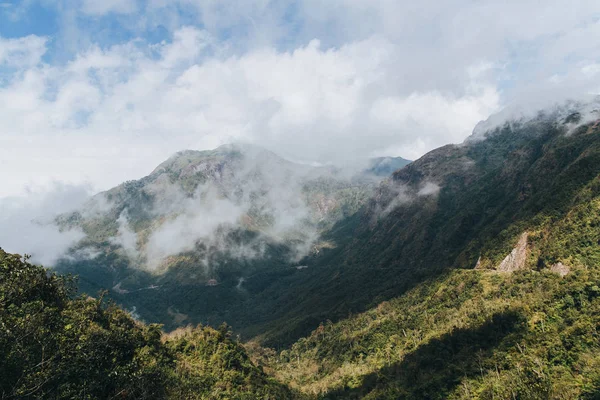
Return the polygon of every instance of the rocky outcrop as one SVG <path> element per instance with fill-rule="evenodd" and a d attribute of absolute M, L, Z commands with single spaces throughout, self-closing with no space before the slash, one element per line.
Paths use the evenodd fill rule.
<path fill-rule="evenodd" d="M 496 269 L 502 272 L 513 272 L 524 268 L 527 255 L 528 233 L 524 232 L 521 236 L 515 248 L 511 252 L 500 264 Z"/>
<path fill-rule="evenodd" d="M 563 264 L 563 263 L 560 262 L 551 266 L 550 271 L 557 274 L 562 277 L 566 276 L 570 271 L 570 267 Z"/>

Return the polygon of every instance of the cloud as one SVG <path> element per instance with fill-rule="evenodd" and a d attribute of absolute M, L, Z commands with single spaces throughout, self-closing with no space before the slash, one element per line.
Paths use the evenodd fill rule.
<path fill-rule="evenodd" d="M 136 0 L 103 0 L 99 1 L 95 0 L 82 0 L 82 12 L 86 14 L 95 15 L 101 15 L 113 12 L 127 14 L 132 13 L 136 11 Z"/>
<path fill-rule="evenodd" d="M 384 218 L 399 207 L 419 201 L 421 201 L 428 197 L 436 198 L 442 188 L 436 183 L 428 180 L 421 182 L 417 188 L 413 187 L 406 183 L 389 178 L 383 182 L 377 189 L 375 194 L 368 205 L 372 214 L 371 224 L 375 224 L 380 218 Z"/>
<path fill-rule="evenodd" d="M 73 245 L 84 237 L 83 232 L 77 229 L 60 231 L 52 221 L 57 215 L 80 207 L 89 196 L 89 187 L 55 183 L 49 187 L 30 189 L 25 197 L 0 198 L 0 247 L 9 252 L 24 254 L 31 254 L 34 262 L 50 267 Z"/>
<path fill-rule="evenodd" d="M 25 68 L 34 66 L 40 63 L 42 57 L 46 52 L 46 46 L 47 40 L 46 38 L 33 35 L 19 38 L 2 38 L 0 35 L 0 68 L 4 66 L 16 68 Z"/>
<path fill-rule="evenodd" d="M 162 260 L 168 256 L 194 250 L 198 242 L 202 242 L 209 248 L 220 244 L 224 237 L 217 231 L 222 228 L 229 230 L 237 227 L 240 219 L 244 213 L 245 209 L 226 198 L 221 198 L 212 186 L 198 188 L 194 196 L 185 199 L 180 205 L 177 216 L 161 225 L 157 230 L 152 233 L 148 240 L 147 249 L 147 259 L 150 267 L 156 267 Z"/>
<path fill-rule="evenodd" d="M 132 259 L 136 259 L 139 255 L 138 250 L 138 238 L 136 233 L 131 228 L 129 223 L 129 219 L 126 211 L 123 211 L 117 220 L 118 225 L 118 229 L 116 237 L 111 237 L 109 241 L 113 244 L 120 246 L 125 252 L 128 257 Z"/>
<path fill-rule="evenodd" d="M 241 141 L 265 146 L 287 158 L 312 164 L 351 163 L 369 156 L 398 155 L 412 159 L 449 142 L 460 143 L 471 133 L 475 124 L 503 108 L 507 109 L 487 124 L 526 114 L 560 101 L 600 92 L 600 2 L 594 0 L 509 2 L 454 0 L 447 1 L 333 0 L 327 2 L 274 0 L 115 0 L 99 1 L 29 0 L 16 7 L 1 7 L 0 17 L 0 175 L 4 177 L 0 196 L 21 196 L 1 200 L 0 246 L 31 253 L 50 265 L 81 236 L 81 231 L 59 232 L 44 223 L 58 210 L 87 191 L 97 191 L 146 175 L 171 154 L 183 149 L 210 149 L 225 143 Z M 215 188 L 205 187 L 190 198 L 174 188 L 157 186 L 163 202 L 152 211 L 166 218 L 148 239 L 151 244 L 141 250 L 127 213 L 121 214 L 113 243 L 121 246 L 131 258 L 159 258 L 193 249 L 200 241 L 217 250 L 229 247 L 232 255 L 250 258 L 265 251 L 258 241 L 231 248 L 226 234 L 241 226 L 249 207 L 245 199 L 226 199 L 214 194 Z M 317 234 L 313 226 L 303 224 L 309 213 L 297 188 L 282 175 L 272 174 L 264 206 L 275 222 L 261 232 L 262 238 L 295 240 L 298 255 L 305 254 Z M 432 182 L 409 193 L 405 187 L 391 187 L 386 212 L 416 197 L 435 195 L 440 189 Z M 5 31 L 42 10 L 55 18 L 39 26 L 40 36 Z M 107 200 L 97 196 L 86 214 L 89 218 L 113 207 Z M 80 182 L 92 182 L 82 193 L 75 190 Z M 26 186 L 51 188 L 26 191 Z M 56 186 L 55 181 L 71 183 Z"/>
<path fill-rule="evenodd" d="M 221 48 L 203 31 L 187 27 L 176 32 L 172 43 L 158 44 L 150 53 L 133 42 L 104 49 L 93 47 L 62 68 L 46 66 L 31 69 L 0 90 L 0 102 L 7 105 L 0 112 L 7 133 L 1 137 L 8 161 L 29 153 L 32 164 L 17 172 L 22 180 L 32 179 L 32 174 L 44 170 L 35 180 L 48 179 L 89 180 L 104 188 L 144 175 L 169 154 L 185 148 L 213 148 L 221 144 L 239 140 L 263 145 L 291 159 L 324 162 L 341 162 L 385 153 L 391 149 L 410 158 L 451 138 L 460 139 L 468 134 L 472 126 L 497 107 L 497 95 L 493 89 L 473 79 L 474 89 L 459 97 L 435 92 L 414 93 L 406 97 L 388 94 L 390 77 L 387 73 L 398 49 L 383 38 L 374 37 L 337 48 L 325 49 L 315 40 L 291 52 L 262 48 L 240 56 L 215 57 L 206 55 L 220 52 Z M 77 163 L 79 169 L 64 168 Z M 52 154 L 52 163 L 45 154 Z"/>
<path fill-rule="evenodd" d="M 432 182 L 425 182 L 419 190 L 418 193 L 419 196 L 426 196 L 437 195 L 441 189 L 440 186 Z"/>
<path fill-rule="evenodd" d="M 463 142 L 477 122 L 511 103 L 574 97 L 600 89 L 598 19 L 600 4 L 596 1 L 503 2 L 454 0 L 440 4 L 431 0 L 419 2 L 380 0 L 333 0 L 324 5 L 315 1 L 252 0 L 227 2 L 199 0 L 82 2 L 71 11 L 59 0 L 43 3 L 56 5 L 61 30 L 50 45 L 44 37 L 28 36 L 16 39 L 0 39 L 0 62 L 17 69 L 6 75 L 0 71 L 0 153 L 0 171 L 28 156 L 30 163 L 12 174 L 12 179 L 3 186 L 1 195 L 18 194 L 25 183 L 46 183 L 56 179 L 74 182 L 91 181 L 97 188 L 106 189 L 128 179 L 139 178 L 172 153 L 185 148 L 204 149 L 239 140 L 264 145 L 290 159 L 314 162 L 347 161 L 366 156 L 399 155 L 413 159 L 447 142 Z M 160 28 L 168 32 L 156 41 L 151 34 Z M 58 50 L 69 48 L 65 58 L 53 57 Z"/>

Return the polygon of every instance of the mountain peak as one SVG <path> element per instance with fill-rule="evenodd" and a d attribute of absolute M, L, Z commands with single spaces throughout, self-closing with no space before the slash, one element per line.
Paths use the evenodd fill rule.
<path fill-rule="evenodd" d="M 512 125 L 517 124 L 522 125 L 530 123 L 544 122 L 554 122 L 566 125 L 571 129 L 578 126 L 591 122 L 600 118 L 600 96 L 594 96 L 581 100 L 566 100 L 561 102 L 557 102 L 543 107 L 511 105 L 490 116 L 485 120 L 479 122 L 475 127 L 471 136 L 466 139 L 466 143 L 485 139 L 492 132 L 508 124 Z"/>
<path fill-rule="evenodd" d="M 218 161 L 233 160 L 241 157 L 249 159 L 256 159 L 262 162 L 269 161 L 284 162 L 285 160 L 276 154 L 260 146 L 252 144 L 239 142 L 235 142 L 222 145 L 212 150 L 183 150 L 175 153 L 159 165 L 152 171 L 151 175 L 169 170 L 181 170 L 191 165 L 200 163 L 204 161 Z"/>
<path fill-rule="evenodd" d="M 265 148 L 261 146 L 245 142 L 232 142 L 228 143 L 219 146 L 213 151 L 224 152 L 240 152 L 244 153 L 255 152 L 271 152 Z"/>

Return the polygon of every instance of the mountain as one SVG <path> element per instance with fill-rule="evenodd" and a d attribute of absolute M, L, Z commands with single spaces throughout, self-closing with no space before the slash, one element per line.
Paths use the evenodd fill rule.
<path fill-rule="evenodd" d="M 594 109 L 583 111 L 558 109 L 523 120 L 511 120 L 484 132 L 477 131 L 464 144 L 439 148 L 393 174 L 392 178 L 383 182 L 370 202 L 355 215 L 337 224 L 327 238 L 337 246 L 307 261 L 307 276 L 286 286 L 286 295 L 278 296 L 279 312 L 271 321 L 255 328 L 254 359 L 280 381 L 314 398 L 331 399 L 595 399 L 600 395 L 600 348 L 597 335 L 600 316 L 600 114 Z M 283 350 L 266 353 L 257 343 L 269 344 Z M 264 297 L 275 295 L 276 287 Z"/>
<path fill-rule="evenodd" d="M 400 169 L 412 162 L 401 157 L 379 157 L 369 160 L 369 164 L 365 171 L 365 172 L 370 173 L 377 176 L 386 177 L 390 176 L 395 171 Z"/>
<path fill-rule="evenodd" d="M 58 223 L 90 229 L 87 240 L 60 267 L 82 272 L 82 282 L 119 282 L 108 294 L 120 303 L 144 311 L 144 319 L 171 321 L 167 328 L 203 320 L 232 322 L 234 330 L 250 341 L 242 345 L 225 329 L 189 328 L 161 337 L 157 327 L 134 322 L 123 310 L 83 296 L 72 301 L 60 277 L 0 251 L 0 318 L 6 329 L 0 337 L 0 373 L 14 370 L 3 393 L 31 385 L 76 393 L 79 373 L 86 392 L 108 388 L 106 393 L 148 397 L 253 398 L 360 399 L 595 399 L 600 397 L 600 284 L 600 113 L 595 106 L 575 104 L 512 119 L 493 118 L 479 125 L 465 143 L 438 148 L 379 182 L 354 172 L 342 179 L 337 168 L 298 166 L 261 153 L 269 168 L 245 168 L 245 152 L 226 148 L 207 153 L 180 153 L 142 180 L 120 186 L 93 200 L 84 211 L 60 217 Z M 179 218 L 194 221 L 200 204 L 204 221 L 214 215 L 234 215 L 222 237 L 226 246 L 220 247 L 180 222 L 174 226 L 195 239 L 193 249 L 167 257 L 155 267 L 147 264 L 153 235 Z M 275 169 L 285 183 L 299 175 L 307 212 L 273 236 L 274 215 L 295 215 L 287 202 L 281 214 L 262 183 L 277 182 L 266 174 Z M 263 241 L 265 248 L 258 258 L 251 251 L 238 258 L 220 249 L 255 248 L 253 240 Z M 318 233 L 305 252 L 295 252 L 308 229 Z M 199 170 L 210 184 L 183 184 Z M 208 260 L 214 270 L 198 268 L 200 258 Z M 366 186 L 368 195 L 348 196 L 348 187 L 361 194 Z M 334 208 L 314 207 L 333 199 Z M 120 380 L 102 380 L 112 373 Z M 135 247 L 127 245 L 133 231 Z M 48 366 L 40 360 L 48 353 Z"/>
<path fill-rule="evenodd" d="M 226 231 L 215 244 L 195 240 L 193 250 L 167 257 L 160 273 L 142 268 L 132 268 L 130 260 L 119 255 L 123 248 L 109 241 L 105 251 L 91 260 L 64 262 L 58 270 L 79 274 L 85 292 L 94 293 L 103 288 L 111 288 L 111 296 L 147 321 L 164 323 L 167 329 L 198 322 L 217 324 L 226 321 L 246 338 L 259 336 L 261 343 L 277 347 L 290 345 L 326 320 L 335 321 L 369 309 L 449 270 L 458 269 L 486 268 L 501 262 L 529 228 L 548 218 L 558 218 L 570 210 L 570 201 L 597 175 L 595 122 L 598 117 L 594 108 L 576 105 L 525 118 L 513 119 L 504 124 L 492 123 L 480 124 L 465 143 L 438 148 L 399 170 L 379 184 L 361 178 L 341 179 L 335 168 L 298 166 L 269 153 L 254 158 L 279 165 L 276 171 L 291 171 L 276 176 L 301 176 L 302 186 L 286 199 L 295 200 L 304 193 L 309 210 L 293 221 L 303 221 L 286 232 L 286 241 L 275 241 L 268 231 L 277 207 L 252 208 L 254 199 L 265 199 L 265 191 L 237 190 L 241 183 L 273 181 L 271 177 L 263 179 L 272 168 L 266 168 L 252 175 L 238 173 L 257 169 L 247 168 L 239 152 L 227 147 L 210 152 L 187 152 L 177 155 L 135 185 L 150 185 L 166 175 L 176 182 L 187 182 L 195 167 L 211 156 L 219 162 L 214 163 L 219 190 L 226 196 L 252 199 L 238 218 L 243 222 Z M 194 204 L 170 217 L 176 232 L 182 231 L 195 239 L 194 231 L 176 219 L 196 220 Z M 138 242 L 153 236 L 169 217 L 153 218 L 148 230 L 137 230 Z M 126 200 L 141 205 L 152 189 L 132 190 Z M 110 218 L 113 234 L 118 231 L 123 207 L 117 207 Z M 136 221 L 136 212 L 130 212 L 131 225 L 145 227 L 143 218 Z M 548 261 L 539 261 L 551 266 L 560 261 L 554 256 Z M 196 187 L 191 185 L 186 198 L 194 198 Z M 236 256 L 220 251 L 234 248 Z M 121 193 L 130 183 L 112 190 Z M 289 214 L 289 208 L 283 207 L 280 216 Z M 161 249 L 161 242 L 146 240 Z M 320 207 L 332 203 L 334 196 L 336 207 Z M 164 190 L 159 198 L 168 198 Z M 184 243 L 187 237 L 176 237 Z"/>
<path fill-rule="evenodd" d="M 142 179 L 128 182 L 93 197 L 81 210 L 58 217 L 56 222 L 64 229 L 78 228 L 85 233 L 85 238 L 56 267 L 59 272 L 78 274 L 82 291 L 92 294 L 104 289 L 110 289 L 110 296 L 146 321 L 163 323 L 170 329 L 190 323 L 200 322 L 218 324 L 226 320 L 238 327 L 245 316 L 240 305 L 273 282 L 302 268 L 301 259 L 331 245 L 319 237 L 335 223 L 353 214 L 366 203 L 382 178 L 383 164 L 392 165 L 402 159 L 373 160 L 365 167 L 312 166 L 290 162 L 263 148 L 242 144 L 231 144 L 209 151 L 183 151 L 175 154 Z M 230 310 L 241 310 L 238 315 L 224 315 Z"/>
<path fill-rule="evenodd" d="M 539 257 L 533 261 L 538 268 L 550 268 L 559 263 L 571 265 L 572 254 L 547 237 L 567 215 L 580 207 L 587 207 L 597 193 L 597 181 L 600 170 L 599 114 L 592 109 L 587 115 L 555 111 L 519 121 L 511 121 L 471 138 L 459 145 L 448 145 L 433 151 L 396 172 L 379 186 L 375 194 L 359 212 L 339 222 L 322 237 L 332 244 L 317 256 L 309 256 L 303 262 L 308 267 L 301 277 L 297 275 L 280 280 L 260 294 L 246 310 L 250 312 L 274 301 L 278 306 L 267 321 L 254 316 L 258 322 L 243 330 L 249 337 L 260 335 L 261 342 L 276 347 L 288 345 L 327 320 L 335 321 L 376 306 L 381 302 L 402 295 L 416 286 L 452 270 L 492 269 L 499 266 L 524 235 L 527 249 L 536 243 Z"/>

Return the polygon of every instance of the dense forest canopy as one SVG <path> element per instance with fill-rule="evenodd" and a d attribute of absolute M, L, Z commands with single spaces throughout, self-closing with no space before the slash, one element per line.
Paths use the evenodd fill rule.
<path fill-rule="evenodd" d="M 72 279 L 59 276 L 39 266 L 30 264 L 25 257 L 0 251 L 0 397 L 4 399 L 157 399 L 162 398 L 185 399 L 283 399 L 291 397 L 289 391 L 269 378 L 250 361 L 243 348 L 236 340 L 227 326 L 216 329 L 200 326 L 184 330 L 165 336 L 157 325 L 147 325 L 137 322 L 126 312 L 101 297 L 76 296 Z"/>

